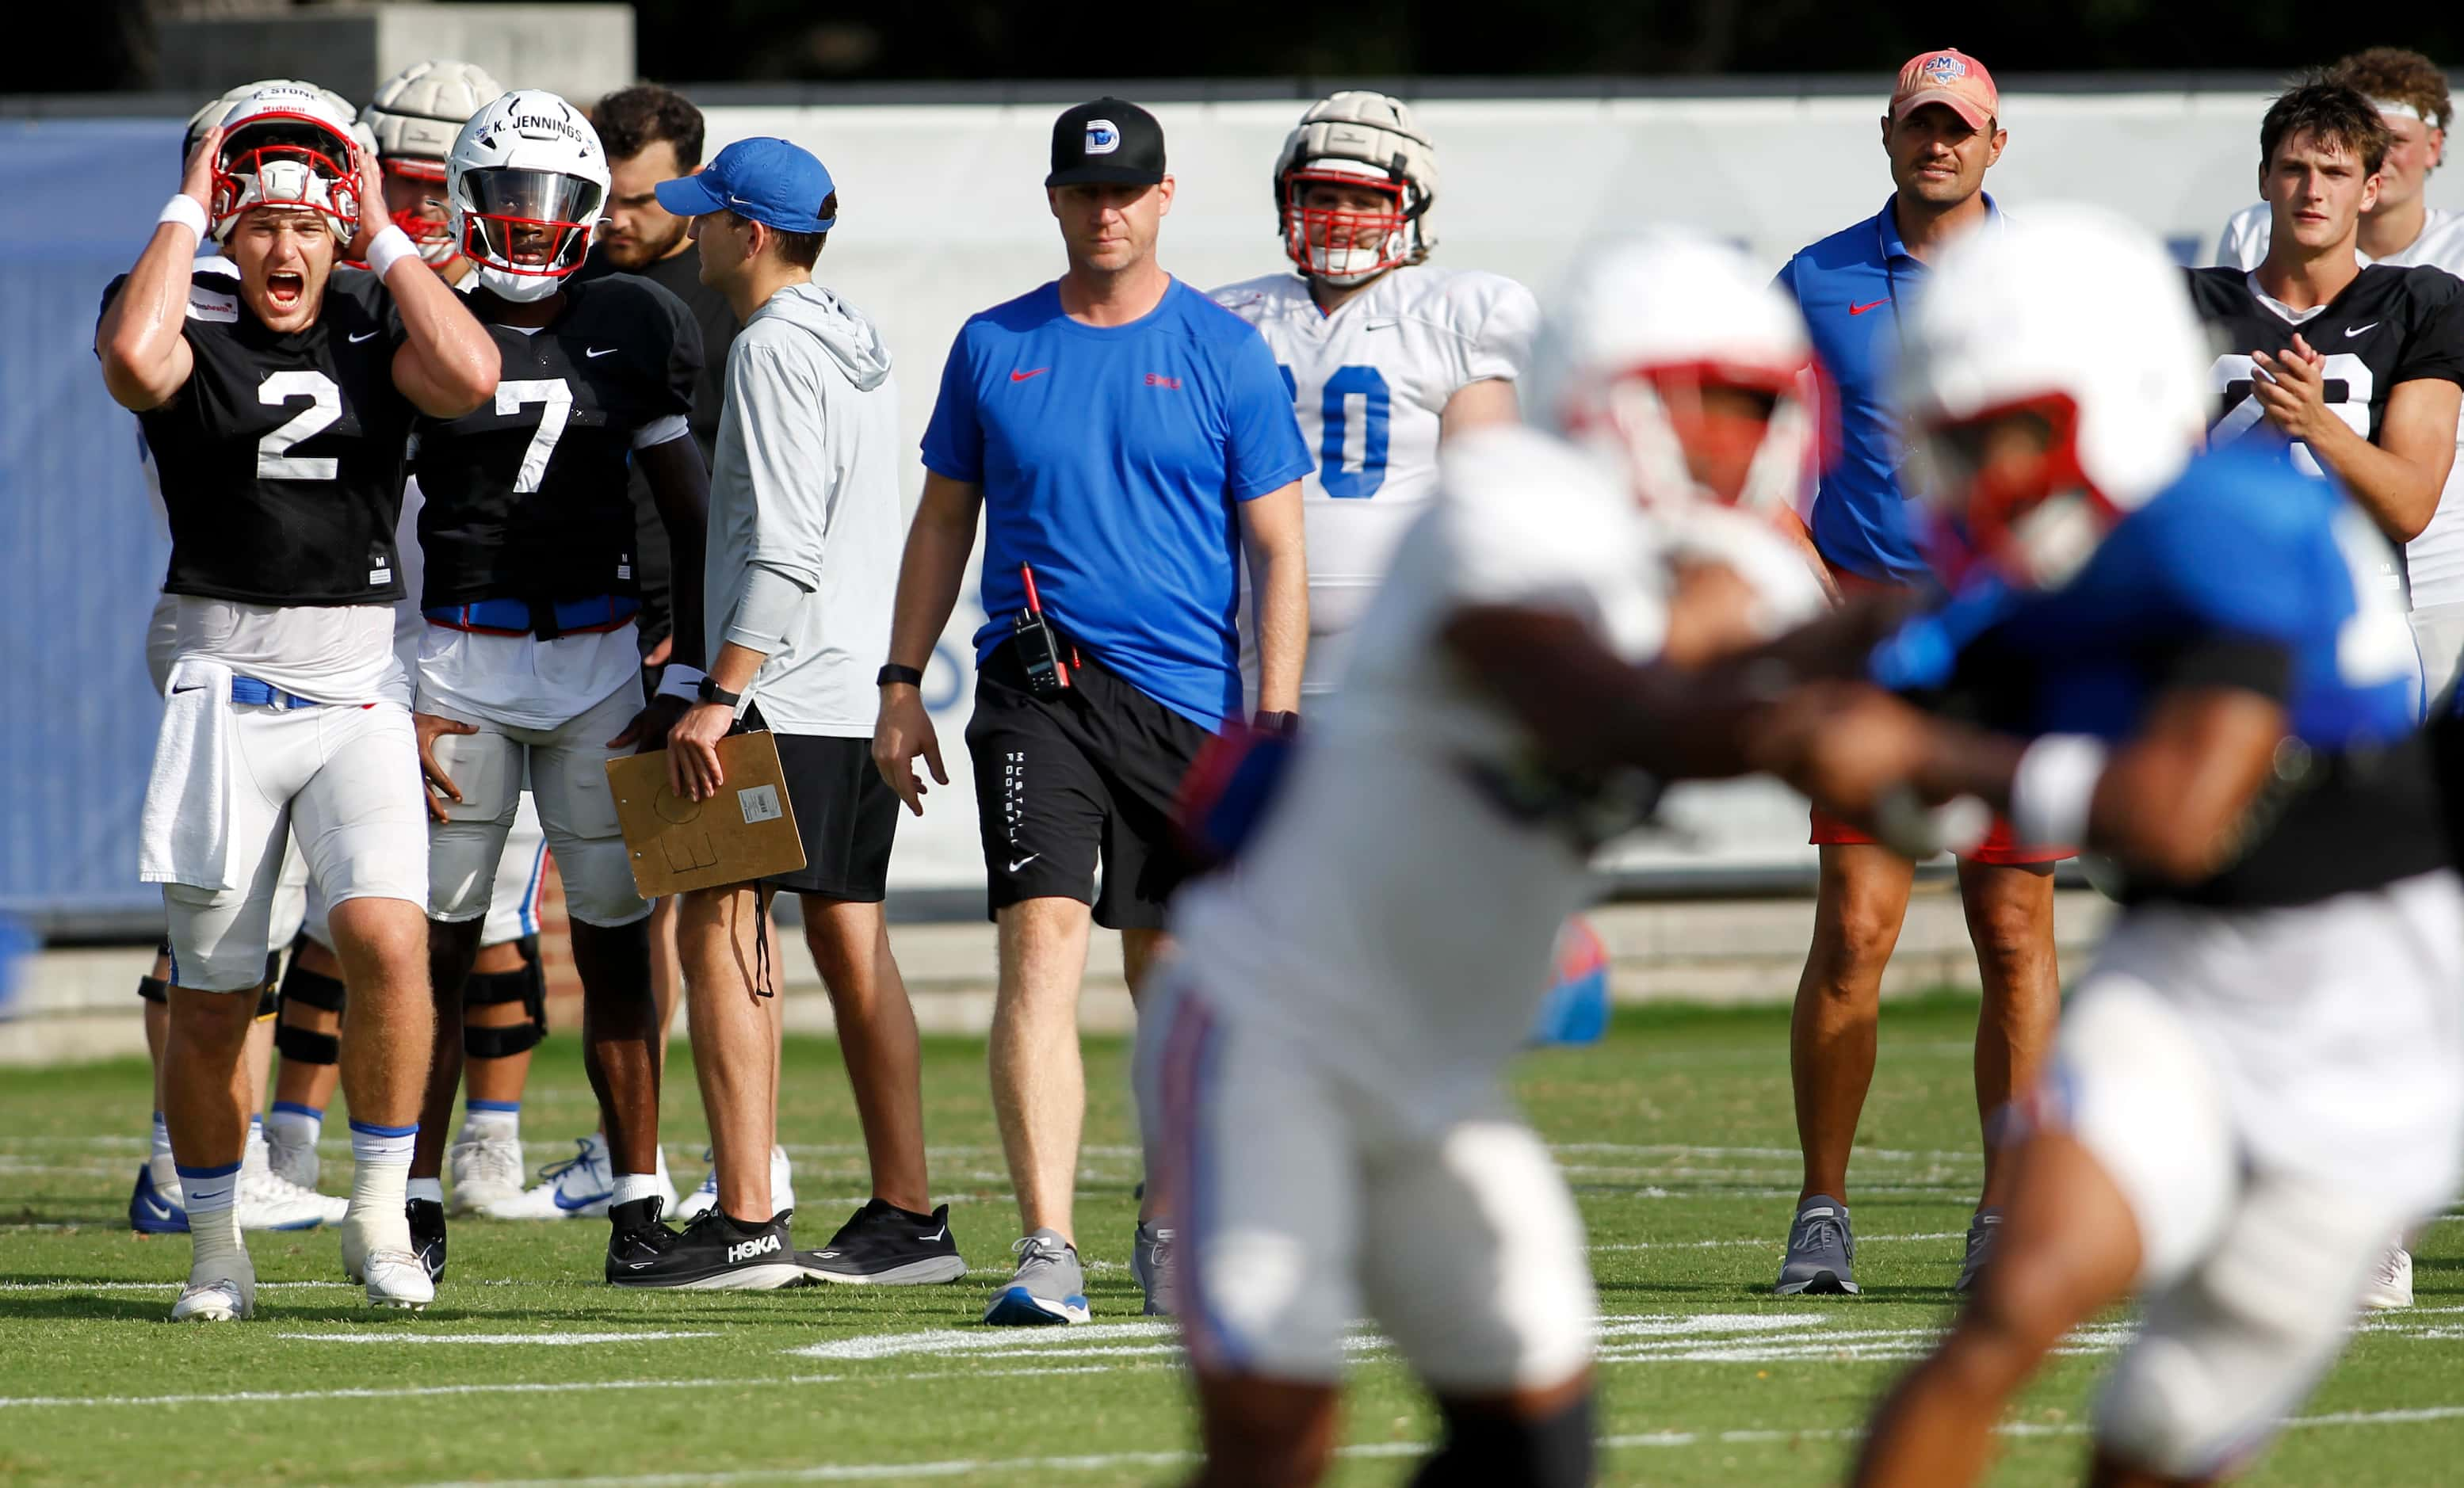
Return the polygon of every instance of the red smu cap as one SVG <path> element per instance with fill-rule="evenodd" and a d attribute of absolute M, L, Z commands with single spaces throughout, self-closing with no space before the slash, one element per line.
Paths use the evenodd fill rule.
<path fill-rule="evenodd" d="M 1973 128 L 1983 131 L 1998 115 L 1998 91 L 1984 64 L 1958 50 L 1946 48 L 1920 54 L 1902 67 L 1890 102 L 1889 115 L 1896 121 L 1925 103 L 1940 102 L 1949 107 Z"/>

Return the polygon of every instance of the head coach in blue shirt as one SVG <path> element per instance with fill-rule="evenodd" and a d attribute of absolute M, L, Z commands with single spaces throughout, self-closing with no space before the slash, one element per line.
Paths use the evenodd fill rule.
<path fill-rule="evenodd" d="M 1078 989 L 1090 918 L 1123 932 L 1124 972 L 1134 991 L 1160 941 L 1165 901 L 1183 872 L 1167 819 L 1180 778 L 1205 739 L 1241 707 L 1236 612 L 1244 548 L 1258 599 L 1263 711 L 1285 722 L 1296 707 L 1307 631 L 1300 481 L 1311 463 L 1273 355 L 1252 327 L 1161 269 L 1155 246 L 1174 195 L 1159 123 L 1136 104 L 1107 97 L 1064 112 L 1054 125 L 1045 195 L 1067 252 L 1063 276 L 969 319 L 952 347 L 922 449 L 927 482 L 904 552 L 873 749 L 875 762 L 910 809 L 922 812 L 917 755 L 947 783 L 917 684 L 954 604 L 981 510 L 985 526 L 976 709 L 967 732 L 1001 962 L 990 1056 L 995 1103 L 1028 1238 L 1016 1278 L 995 1296 L 986 1322 L 1047 1323 L 1087 1317 L 1070 1220 L 1084 1085 L 1075 1040 Z M 1020 624 L 1038 605 L 1059 664 L 1033 682 L 1045 632 Z M 1154 1253 L 1143 1223 L 1137 1258 L 1145 1280 Z"/>
<path fill-rule="evenodd" d="M 2005 146 L 1996 85 L 1981 62 L 1950 48 L 1915 55 L 1902 69 L 1881 129 L 1895 188 L 1881 211 L 1798 252 L 1776 280 L 1797 302 L 1837 398 L 1838 447 L 1828 455 L 1812 512 L 1812 538 L 1841 588 L 1935 588 L 1899 482 L 1903 449 L 1889 387 L 1903 313 L 1938 252 L 1967 231 L 1996 230 L 2000 215 L 1982 183 Z M 1906 912 L 1913 865 L 1854 828 L 1816 810 L 1810 840 L 1820 847 L 1816 918 L 1792 1025 L 1791 1059 L 1805 1176 L 1777 1288 L 1780 1294 L 1855 1291 L 1845 1171 L 1874 1067 L 1881 983 Z M 2053 864 L 2070 849 L 2016 843 L 2000 824 L 1959 863 L 1959 885 L 1984 987 L 1974 1071 L 1980 1108 L 1990 1118 L 2034 1082 L 2053 1037 L 2059 995 L 2053 937 Z M 1964 1292 L 1991 1249 L 2009 1173 L 1989 1143 L 1985 1185 L 1957 1285 Z"/>

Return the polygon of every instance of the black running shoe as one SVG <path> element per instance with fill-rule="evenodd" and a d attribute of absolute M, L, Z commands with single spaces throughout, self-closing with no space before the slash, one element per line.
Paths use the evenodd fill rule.
<path fill-rule="evenodd" d="M 926 1216 L 904 1211 L 876 1197 L 860 1208 L 823 1249 L 802 1254 L 807 1275 L 815 1280 L 845 1284 L 918 1285 L 953 1282 L 963 1280 L 968 1270 L 950 1232 L 947 1204 Z"/>
<path fill-rule="evenodd" d="M 611 1284 L 628 1284 L 629 1279 L 651 1267 L 678 1242 L 680 1236 L 659 1220 L 664 1202 L 655 1196 L 610 1207 L 611 1229 L 605 1264 L 606 1280 Z"/>
<path fill-rule="evenodd" d="M 682 1233 L 674 1236 L 649 1263 L 635 1270 L 628 1262 L 646 1258 L 630 1255 L 622 1275 L 617 1274 L 611 1250 L 610 1281 L 618 1285 L 646 1288 L 767 1290 L 805 1283 L 807 1272 L 794 1251 L 788 1228 L 792 1211 L 781 1211 L 767 1221 L 744 1226 L 715 1208 L 697 1215 Z M 654 1247 L 660 1245 L 655 1236 L 649 1237 Z"/>
<path fill-rule="evenodd" d="M 406 1213 L 414 1252 L 425 1269 L 431 1283 L 441 1283 L 445 1277 L 447 1262 L 447 1234 L 444 1208 L 440 1202 L 422 1199 L 407 1200 Z"/>

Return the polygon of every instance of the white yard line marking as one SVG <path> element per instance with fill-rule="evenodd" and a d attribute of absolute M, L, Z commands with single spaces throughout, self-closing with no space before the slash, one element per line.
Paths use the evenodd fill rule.
<path fill-rule="evenodd" d="M 333 1332 L 283 1332 L 275 1338 L 321 1343 L 568 1346 L 707 1338 L 720 1336 L 716 1331 L 649 1330 L 634 1332 L 459 1333 L 430 1334 L 407 1327 L 373 1331 Z"/>
<path fill-rule="evenodd" d="M 926 1477 L 999 1477 L 1013 1481 L 1042 1474 L 1104 1471 L 1131 1467 L 1171 1467 L 1195 1461 L 1194 1455 L 1184 1452 L 1147 1451 L 1005 1458 L 972 1458 L 899 1463 L 846 1463 L 715 1473 L 671 1474 L 431 1483 L 421 1488 L 687 1488 L 697 1483 L 838 1482 Z M 1863 1436 L 1859 1428 L 1813 1428 L 1797 1430 L 1675 1430 L 1603 1436 L 1596 1443 L 1604 1451 L 1682 1449 L 1698 1446 L 1851 1440 Z M 2279 1424 L 2290 1430 L 2423 1424 L 2464 1417 L 2464 1406 L 2361 1412 L 2339 1412 L 2289 1419 Z M 1427 1443 L 1375 1442 L 1338 1447 L 1336 1456 L 1353 1459 L 1413 1456 L 1427 1451 Z M 2065 1436 L 2084 1434 L 2091 1429 L 2086 1422 L 2009 1423 L 1996 1430 L 2008 1436 Z"/>

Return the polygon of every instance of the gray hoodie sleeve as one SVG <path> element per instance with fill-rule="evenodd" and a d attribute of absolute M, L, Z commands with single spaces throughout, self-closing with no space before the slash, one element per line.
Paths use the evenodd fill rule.
<path fill-rule="evenodd" d="M 777 652 L 796 625 L 800 610 L 811 590 L 767 563 L 757 561 L 747 567 L 720 640 L 767 655 Z"/>
<path fill-rule="evenodd" d="M 726 391 L 727 404 L 736 411 L 744 462 L 742 497 L 755 521 L 751 546 L 722 611 L 733 625 L 743 622 L 748 592 L 756 575 L 767 571 L 806 593 L 818 588 L 828 520 L 832 470 L 815 367 L 792 346 L 776 346 L 750 325 L 730 357 Z"/>

